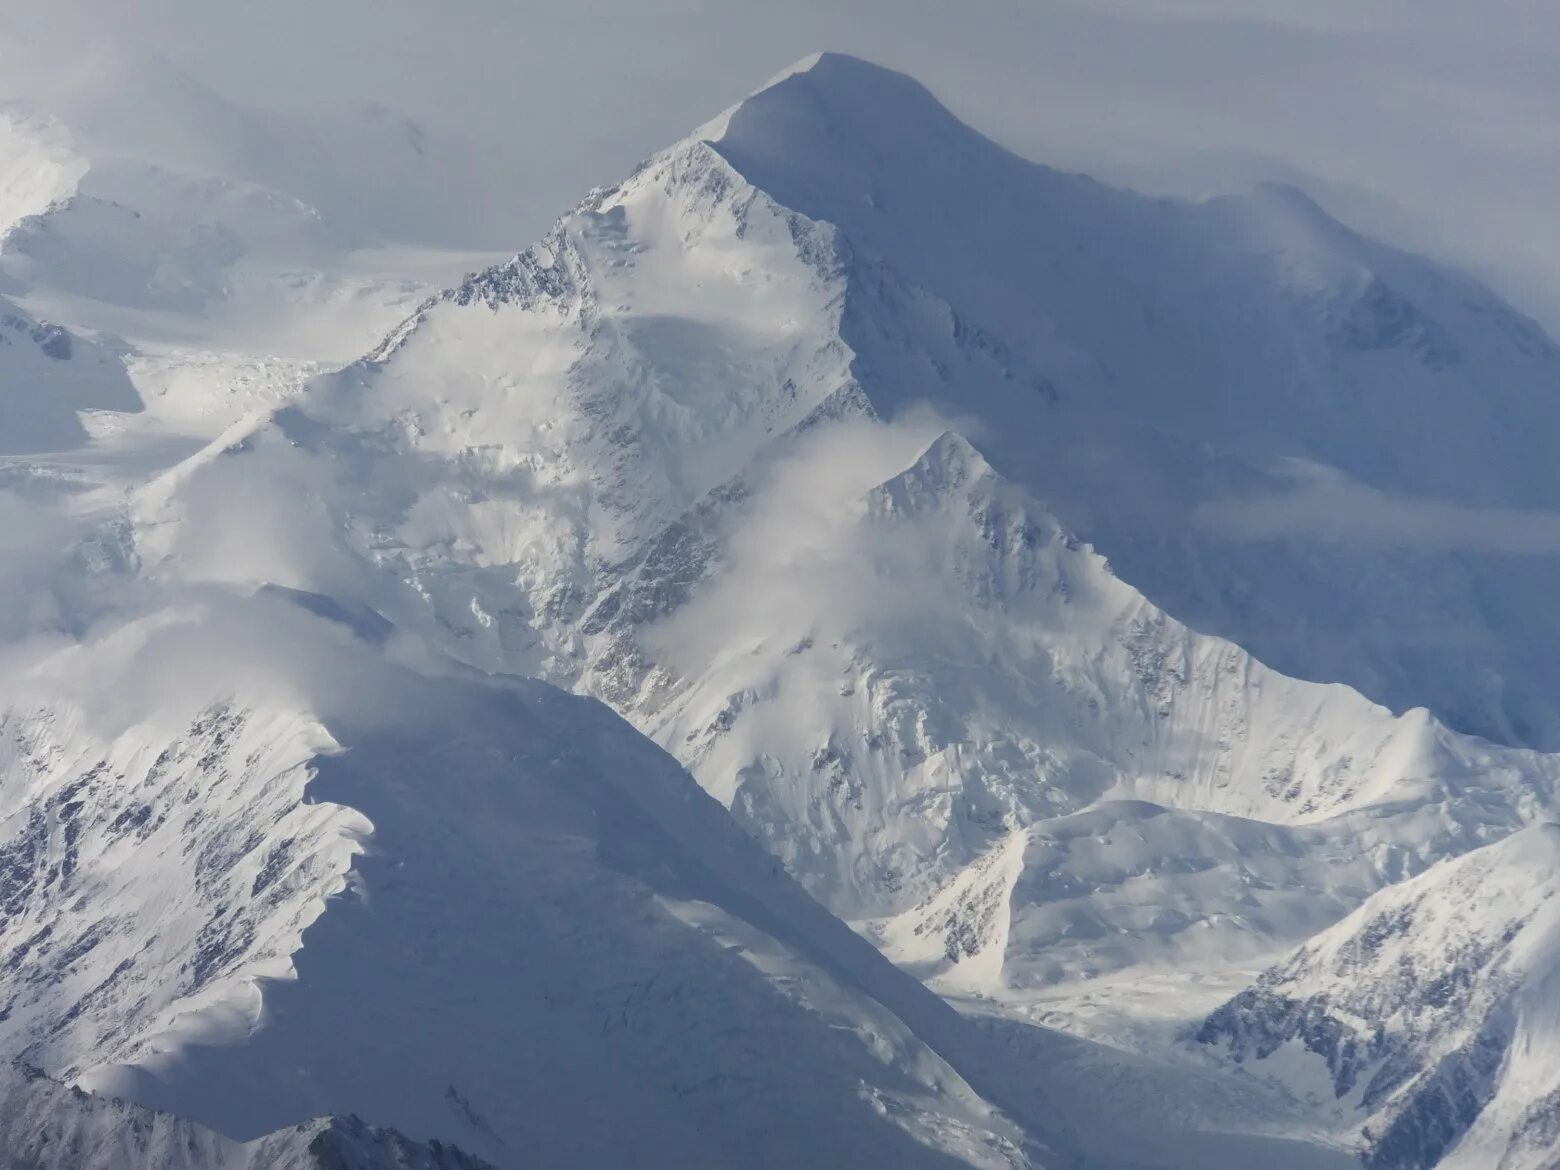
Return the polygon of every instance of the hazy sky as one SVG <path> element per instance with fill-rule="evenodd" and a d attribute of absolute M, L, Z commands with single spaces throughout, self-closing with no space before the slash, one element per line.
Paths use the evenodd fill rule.
<path fill-rule="evenodd" d="M 918 0 L 603 0 L 563 3 L 516 0 L 91 0 L 0 0 L 0 16 L 61 41 L 139 39 L 209 83 L 253 104 L 374 100 L 521 150 L 533 165 L 514 202 L 518 246 L 593 184 L 615 180 L 633 162 L 698 124 L 788 62 L 818 48 L 844 49 L 913 72 L 976 126 L 1028 156 L 1168 190 L 1197 193 L 1242 187 L 1263 176 L 1299 180 L 1349 219 L 1475 266 L 1554 327 L 1560 327 L 1560 237 L 1553 210 L 1560 187 L 1560 6 L 1549 0 L 967 0 L 935 4 Z"/>

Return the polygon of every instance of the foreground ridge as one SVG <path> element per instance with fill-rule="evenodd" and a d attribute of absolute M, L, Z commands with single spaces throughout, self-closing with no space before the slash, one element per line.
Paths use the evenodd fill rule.
<path fill-rule="evenodd" d="M 492 1170 L 490 1165 L 436 1141 L 426 1144 L 409 1141 L 397 1132 L 369 1126 L 356 1117 L 316 1119 L 245 1143 L 235 1142 L 193 1124 L 115 1099 L 106 1099 L 66 1087 L 30 1065 L 11 1065 L 0 1071 L 0 1139 L 8 1164 L 33 1170 Z"/>

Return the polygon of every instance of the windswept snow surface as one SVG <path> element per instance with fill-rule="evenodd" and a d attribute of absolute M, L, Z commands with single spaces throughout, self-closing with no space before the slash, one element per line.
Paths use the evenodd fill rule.
<path fill-rule="evenodd" d="M 239 149 L 268 136 L 174 79 L 154 96 L 227 129 L 157 138 L 15 121 L 0 263 L 43 371 L 50 305 L 146 406 L 73 382 L 5 458 L 1 503 L 18 521 L 6 562 L 3 884 L 4 1054 L 246 1142 L 324 1114 L 349 1114 L 508 1165 L 1294 1167 L 1540 1164 L 1552 1135 L 1542 919 L 1560 766 L 1554 657 L 1560 355 L 1537 327 L 1470 280 L 1360 238 L 1289 189 L 1193 204 L 1145 199 L 1014 158 L 958 122 L 910 79 L 831 53 L 808 60 L 563 217 L 543 241 L 423 302 L 345 369 L 307 377 L 338 354 L 306 338 L 369 244 Z M 1362 922 L 1408 902 L 1439 934 L 1392 970 L 1356 961 Z M 1375 1096 L 1339 1087 L 1323 1039 L 1349 1042 L 1395 1070 Z M 1435 1064 L 1490 1019 L 1476 1077 Z M 1489 934 L 1489 954 L 1443 987 L 1447 949 Z M 140 143 L 134 165 L 88 163 L 94 134 Z M 344 294 L 376 321 L 417 282 Z M 1520 889 L 1508 930 L 1471 913 Z M 322 278 L 272 279 L 301 256 Z"/>

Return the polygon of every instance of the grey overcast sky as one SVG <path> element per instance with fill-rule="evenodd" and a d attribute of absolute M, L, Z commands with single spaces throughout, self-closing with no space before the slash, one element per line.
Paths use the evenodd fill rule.
<path fill-rule="evenodd" d="M 1550 0 L 871 0 L 546 0 L 50 0 L 0 0 L 3 23 L 67 47 L 105 40 L 139 42 L 174 60 L 200 79 L 246 103 L 277 106 L 375 101 L 523 152 L 530 176 L 515 194 L 517 246 L 592 185 L 617 179 L 634 161 L 676 138 L 795 58 L 822 47 L 853 52 L 919 76 L 965 119 L 1025 155 L 1153 189 L 1192 195 L 1239 188 L 1266 177 L 1299 181 L 1347 220 L 1473 267 L 1555 328 L 1560 327 L 1560 236 L 1553 211 L 1560 186 L 1560 5 Z"/>

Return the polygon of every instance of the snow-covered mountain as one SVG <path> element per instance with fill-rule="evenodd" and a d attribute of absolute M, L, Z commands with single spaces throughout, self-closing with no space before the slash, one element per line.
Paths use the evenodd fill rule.
<path fill-rule="evenodd" d="M 59 127 L 10 123 L 28 161 L 0 174 L 12 226 L 0 250 L 31 365 L 56 377 L 53 337 L 129 377 L 146 419 L 97 384 L 49 397 L 49 426 L 17 413 L 7 473 L 17 516 L 57 537 L 16 543 L 7 629 L 1 959 L 19 972 L 0 1015 L 0 1053 L 244 1141 L 329 1113 L 449 1143 L 499 1165 L 798 1165 L 1157 1166 L 1378 1164 L 1542 1166 L 1551 1082 L 1512 1063 L 1553 1043 L 1515 1023 L 1476 1056 L 1490 1092 L 1436 1115 L 1441 1060 L 1475 1030 L 1543 997 L 1542 932 L 1440 986 L 1447 949 L 1497 929 L 1466 912 L 1467 889 L 1530 889 L 1560 794 L 1554 704 L 1553 653 L 1560 355 L 1539 328 L 1470 280 L 1360 238 L 1289 189 L 1194 204 L 1143 198 L 1014 158 L 957 121 L 910 79 L 829 53 L 806 61 L 562 218 L 542 242 L 426 301 L 359 361 L 302 385 L 319 352 L 272 361 L 253 348 L 294 336 L 229 296 L 233 272 L 307 251 L 325 272 L 351 268 L 330 217 L 229 159 L 221 179 L 78 163 Z M 1387 971 L 1358 960 L 1361 925 L 1410 902 L 1440 937 Z M 1294 1038 L 1341 1066 L 1334 1040 L 1381 1091 L 1316 1093 Z M 247 356 L 179 343 L 176 330 L 233 313 Z M 1103 1121 L 1117 1092 L 1156 1102 L 1132 1141 Z M 169 214 L 162 227 L 82 185 L 95 174 Z M 39 304 L 83 313 L 74 333 L 50 332 Z"/>
<path fill-rule="evenodd" d="M 1198 629 L 1227 635 L 1276 667 L 1307 678 L 1345 681 L 1398 709 L 1425 703 L 1459 726 L 1514 741 L 1551 744 L 1549 674 L 1534 648 L 1555 645 L 1543 583 L 1552 575 L 1557 481 L 1546 447 L 1556 425 L 1556 354 L 1541 330 L 1469 280 L 1361 239 L 1285 188 L 1193 205 L 1137 198 L 1009 156 L 956 122 L 915 83 L 827 56 L 745 102 L 705 134 L 739 174 L 789 209 L 836 226 L 855 254 L 943 305 L 943 345 L 906 362 L 906 333 L 935 336 L 866 305 L 846 326 L 878 408 L 920 396 L 984 422 L 983 450 L 1001 472 L 1036 490 L 1071 528 L 1105 549 L 1124 577 Z"/>
<path fill-rule="evenodd" d="M 83 45 L 66 54 L 0 25 L 0 317 L 20 316 L 104 346 L 112 361 L 100 380 L 115 393 L 35 395 L 6 405 L 6 451 L 73 450 L 85 439 L 68 410 L 144 402 L 150 417 L 120 425 L 136 435 L 152 429 L 211 437 L 244 413 L 284 401 L 310 374 L 360 355 L 428 294 L 494 256 L 488 249 L 504 219 L 496 194 L 515 160 L 422 128 L 380 107 L 294 116 L 240 106 L 146 51 Z M 453 218 L 428 213 L 432 190 L 453 175 L 473 181 L 475 193 Z M 43 411 L 64 411 L 64 423 Z"/>
<path fill-rule="evenodd" d="M 253 563 L 200 556 L 209 526 L 186 498 L 215 499 L 265 465 L 313 499 L 322 538 L 267 556 L 299 575 L 283 584 L 362 598 L 480 668 L 535 673 L 604 696 L 665 746 L 835 909 L 854 918 L 903 913 L 941 892 L 972 863 L 1017 850 L 1009 834 L 1107 798 L 1296 827 L 1325 824 L 1362 859 L 1339 901 L 1293 927 L 1302 934 L 1381 884 L 1519 826 L 1551 804 L 1554 767 L 1548 757 L 1469 741 L 1415 711 L 1396 718 L 1343 687 L 1300 684 L 1264 669 L 1234 645 L 1189 632 L 1128 586 L 1029 494 L 1098 442 L 1130 442 L 1194 496 L 1261 482 L 1251 452 L 1274 442 L 1205 406 L 1212 438 L 1195 447 L 1134 402 L 1102 405 L 1103 387 L 1073 405 L 1036 371 L 1082 343 L 1063 341 L 1050 287 L 981 262 L 980 309 L 1001 335 L 927 287 L 934 278 L 959 293 L 956 260 L 890 257 L 885 212 L 844 230 L 777 202 L 791 176 L 749 180 L 760 144 L 830 118 L 839 167 L 794 143 L 782 155 L 818 169 L 827 192 L 877 156 L 891 178 L 906 152 L 959 147 L 962 175 L 982 173 L 1067 214 L 1163 224 L 1155 297 L 1181 295 L 1171 279 L 1268 285 L 1269 332 L 1308 330 L 1342 378 L 1368 360 L 1272 261 L 1274 194 L 1212 207 L 1143 202 L 1009 158 L 934 108 L 917 86 L 860 62 L 826 56 L 803 66 L 567 216 L 545 242 L 426 305 L 366 360 L 322 381 L 302 400 L 190 472 L 189 487 L 143 497 L 144 551 L 156 572 L 256 583 Z M 1306 262 L 1336 270 L 1344 248 L 1440 282 L 1456 280 L 1310 220 Z M 1508 310 L 1493 305 L 1506 348 L 1482 334 L 1464 346 L 1495 346 L 1507 366 L 1544 373 L 1548 345 Z M 904 237 L 931 238 L 922 201 L 954 198 L 903 177 Z M 1022 332 L 990 298 L 1001 278 L 1045 329 Z M 910 139 L 879 124 L 883 104 L 915 110 L 925 129 Z M 1419 381 L 1452 376 L 1411 346 L 1392 359 Z M 1021 477 L 1011 485 L 950 427 L 968 428 Z M 1364 457 L 1328 431 L 1326 455 L 1353 474 Z M 1107 527 L 1135 505 L 1099 495 L 1090 504 Z M 1479 430 L 1460 421 L 1413 436 L 1421 446 Z M 1312 399 L 1343 393 L 1317 373 Z"/>
<path fill-rule="evenodd" d="M 355 1115 L 424 1140 L 437 1138 L 500 1165 L 790 1166 L 817 1148 L 847 1164 L 1041 1166 L 1042 1109 L 971 1025 L 811 900 L 671 761 L 601 706 L 539 684 L 408 669 L 381 628 L 361 629 L 318 599 L 271 591 L 246 600 L 213 592 L 40 657 L 7 685 L 17 701 L 5 718 L 4 924 L 0 945 L 8 971 L 0 1043 L 15 1056 L 103 1094 L 133 1099 L 245 1142 L 320 1114 Z"/>
<path fill-rule="evenodd" d="M 0 291 L 22 301 L 30 311 L 80 330 L 104 332 L 158 347 L 241 349 L 266 343 L 283 356 L 348 360 L 427 292 L 428 282 L 415 278 L 415 255 L 388 260 L 375 271 L 385 240 L 328 217 L 293 191 L 252 178 L 228 157 L 257 133 L 235 110 L 199 120 L 202 134 L 225 145 L 223 152 L 168 153 L 159 141 L 103 137 L 117 128 L 95 126 L 83 109 L 77 126 L 23 102 L 0 102 L 0 140 L 6 156 L 0 178 Z M 139 110 L 135 123 L 166 127 L 174 119 L 165 107 L 199 108 L 216 100 L 205 93 L 150 94 L 122 69 L 95 80 L 88 107 Z M 437 279 L 459 273 L 464 255 L 442 261 L 429 254 Z M 396 266 L 412 268 L 412 277 L 393 275 Z"/>
<path fill-rule="evenodd" d="M 1556 1034 L 1556 979 L 1560 977 L 1560 827 L 1546 822 L 1379 893 L 1347 919 L 1310 941 L 1208 1017 L 1196 1038 L 1258 1065 L 1289 1049 L 1288 1074 L 1325 1080 L 1361 1133 L 1371 1170 L 1422 1170 L 1430 1166 L 1542 1170 L 1553 1165 L 1560 1136 L 1560 1038 Z"/>

